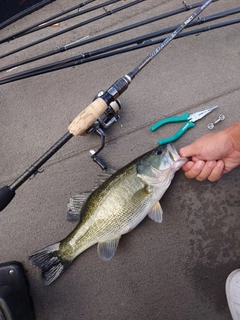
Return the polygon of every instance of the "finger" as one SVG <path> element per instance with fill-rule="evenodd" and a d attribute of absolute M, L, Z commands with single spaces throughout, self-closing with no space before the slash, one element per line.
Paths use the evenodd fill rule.
<path fill-rule="evenodd" d="M 201 160 L 200 160 L 195 163 L 194 164 L 189 170 L 185 172 L 185 176 L 190 179 L 195 178 L 200 174 L 202 170 L 205 165 L 205 161 Z"/>
<path fill-rule="evenodd" d="M 179 153 L 181 157 L 190 157 L 196 154 L 196 151 L 193 145 L 194 144 L 190 144 L 190 145 L 180 148 Z"/>
<path fill-rule="evenodd" d="M 207 179 L 208 179 L 217 163 L 216 161 L 207 161 L 202 169 L 200 173 L 196 178 L 198 181 L 203 181 Z"/>
<path fill-rule="evenodd" d="M 187 171 L 188 171 L 193 167 L 194 163 L 193 161 L 188 161 L 187 163 L 182 166 L 182 170 L 186 172 Z"/>
<path fill-rule="evenodd" d="M 211 173 L 208 177 L 208 180 L 212 182 L 216 181 L 220 179 L 224 171 L 224 162 L 222 160 L 218 160 L 216 165 L 213 169 Z"/>
<path fill-rule="evenodd" d="M 193 156 L 191 160 L 194 162 L 196 162 L 200 160 L 202 160 L 206 161 L 207 159 L 203 159 L 197 156 Z M 208 159 L 208 160 L 209 160 L 210 159 Z"/>

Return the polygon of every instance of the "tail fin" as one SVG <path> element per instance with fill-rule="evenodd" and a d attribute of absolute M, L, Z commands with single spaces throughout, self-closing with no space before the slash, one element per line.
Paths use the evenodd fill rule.
<path fill-rule="evenodd" d="M 67 260 L 62 257 L 61 254 L 60 249 L 59 251 L 60 242 L 53 244 L 37 251 L 30 256 L 29 257 L 30 262 L 35 266 L 41 269 L 42 271 L 42 277 L 45 285 L 49 285 L 50 284 L 59 277 L 61 273 L 65 271 L 68 268 L 72 261 Z"/>

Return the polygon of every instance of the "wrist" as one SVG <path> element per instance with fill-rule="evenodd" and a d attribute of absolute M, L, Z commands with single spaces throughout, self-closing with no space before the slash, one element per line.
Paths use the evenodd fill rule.
<path fill-rule="evenodd" d="M 234 123 L 227 128 L 225 130 L 228 135 L 228 137 L 232 143 L 235 149 L 236 150 L 240 152 L 240 121 Z"/>

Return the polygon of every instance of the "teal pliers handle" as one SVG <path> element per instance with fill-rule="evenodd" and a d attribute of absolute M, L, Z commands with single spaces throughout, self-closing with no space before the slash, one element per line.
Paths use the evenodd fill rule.
<path fill-rule="evenodd" d="M 158 141 L 158 145 L 161 145 L 173 142 L 179 138 L 189 129 L 195 126 L 195 123 L 194 123 L 190 121 L 189 121 L 183 125 L 173 136 L 163 139 Z"/>
<path fill-rule="evenodd" d="M 174 123 L 186 121 L 188 120 L 189 114 L 187 111 L 185 114 L 184 112 L 184 114 L 180 116 L 176 116 L 165 118 L 157 122 L 153 125 L 150 127 L 150 131 L 154 131 L 160 127 L 166 124 L 170 123 Z"/>

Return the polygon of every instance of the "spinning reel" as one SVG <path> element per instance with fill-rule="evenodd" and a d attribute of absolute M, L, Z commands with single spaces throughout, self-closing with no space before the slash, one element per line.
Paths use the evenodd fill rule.
<path fill-rule="evenodd" d="M 94 132 L 96 132 L 101 139 L 101 144 L 100 148 L 96 151 L 90 149 L 91 157 L 95 163 L 96 162 L 101 168 L 103 170 L 107 169 L 107 168 L 106 164 L 96 155 L 104 148 L 105 144 L 105 139 L 106 135 L 103 129 L 107 129 L 115 123 L 120 119 L 120 115 L 119 115 L 121 108 L 121 103 L 119 99 L 116 99 L 116 100 L 110 103 L 105 111 L 93 124 L 86 132 L 88 134 Z M 101 90 L 95 97 L 93 101 L 102 96 L 105 92 L 104 90 Z"/>

